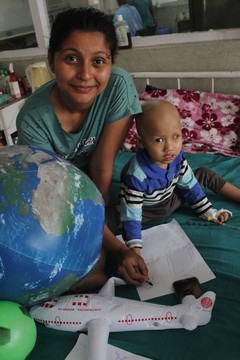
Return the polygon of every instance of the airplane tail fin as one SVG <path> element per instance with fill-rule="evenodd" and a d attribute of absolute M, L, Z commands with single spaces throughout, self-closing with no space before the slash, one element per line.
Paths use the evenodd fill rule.
<path fill-rule="evenodd" d="M 212 311 L 213 308 L 215 303 L 216 295 L 213 291 L 209 291 L 205 293 L 201 296 L 201 297 L 193 301 L 192 300 L 192 296 L 186 296 L 183 300 L 183 304 L 191 303 L 190 307 L 190 311 L 182 315 L 180 321 L 183 327 L 184 328 L 188 330 L 193 330 L 198 326 L 205 325 L 209 323 L 211 319 Z"/>

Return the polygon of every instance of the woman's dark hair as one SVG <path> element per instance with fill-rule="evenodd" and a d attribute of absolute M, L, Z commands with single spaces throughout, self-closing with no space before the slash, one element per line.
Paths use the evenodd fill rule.
<path fill-rule="evenodd" d="M 55 52 L 60 50 L 62 46 L 63 42 L 73 31 L 92 32 L 100 32 L 104 34 L 106 40 L 109 45 L 110 49 L 112 62 L 113 62 L 117 52 L 117 39 L 114 24 L 112 20 L 109 16 L 102 12 L 94 8 L 88 7 L 81 7 L 77 8 L 70 8 L 58 14 L 55 19 L 52 26 L 49 44 L 49 51 L 53 57 Z"/>

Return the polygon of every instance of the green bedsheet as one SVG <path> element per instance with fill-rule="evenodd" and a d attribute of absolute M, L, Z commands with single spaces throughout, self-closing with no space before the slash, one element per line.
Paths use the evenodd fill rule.
<path fill-rule="evenodd" d="M 217 296 L 212 315 L 212 319 L 208 325 L 200 327 L 191 332 L 181 329 L 177 330 L 128 332 L 110 333 L 109 343 L 134 353 L 156 360 L 236 360 L 240 359 L 240 205 L 225 199 L 208 191 L 207 193 L 216 208 L 227 208 L 233 212 L 233 217 L 223 226 L 217 226 L 197 218 L 193 212 L 186 205 L 163 222 L 169 222 L 174 218 L 182 227 L 209 266 L 216 275 L 216 279 L 203 284 L 204 291 L 211 290 L 215 292 Z M 74 345 L 79 334 L 48 329 L 38 323 L 37 327 L 38 331 L 37 343 L 28 360 L 64 360 Z M 240 158 L 229 158 L 221 155 L 197 154 L 187 154 L 187 158 L 192 167 L 206 166 L 210 167 L 235 185 L 240 187 Z M 115 163 L 112 191 L 112 198 L 114 202 L 118 201 L 119 183 L 119 176 L 121 168 L 133 154 L 120 152 Z M 128 285 L 116 288 L 116 295 L 127 298 L 138 300 L 138 294 L 134 287 Z M 173 305 L 177 303 L 175 294 L 150 300 L 159 304 Z M 149 227 L 159 224 L 155 222 L 147 225 Z"/>

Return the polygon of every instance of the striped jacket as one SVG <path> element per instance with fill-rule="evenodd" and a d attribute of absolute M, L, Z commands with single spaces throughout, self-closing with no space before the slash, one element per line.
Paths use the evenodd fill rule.
<path fill-rule="evenodd" d="M 197 180 L 182 151 L 179 154 L 173 162 L 169 164 L 167 169 L 161 168 L 151 161 L 144 149 L 138 149 L 136 155 L 127 163 L 122 172 L 121 177 L 121 191 L 120 195 L 121 201 L 121 219 L 123 227 L 123 237 L 128 247 L 142 247 L 141 232 L 142 207 L 163 203 L 172 196 L 175 188 L 177 187 L 183 197 L 186 201 L 194 210 L 198 216 L 202 215 L 213 206 L 206 196 Z"/>

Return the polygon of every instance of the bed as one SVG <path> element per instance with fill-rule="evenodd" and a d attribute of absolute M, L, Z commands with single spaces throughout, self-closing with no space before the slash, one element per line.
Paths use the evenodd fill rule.
<path fill-rule="evenodd" d="M 109 343 L 118 347 L 139 355 L 155 360 L 183 360 L 187 359 L 206 360 L 236 360 L 240 358 L 240 220 L 240 204 L 225 199 L 210 192 L 206 192 L 216 208 L 227 208 L 233 212 L 231 219 L 222 227 L 199 219 L 188 207 L 184 206 L 164 221 L 145 224 L 144 228 L 170 222 L 174 218 L 181 226 L 216 276 L 217 278 L 203 284 L 204 291 L 211 290 L 216 293 L 216 301 L 211 321 L 208 325 L 200 327 L 191 332 L 182 329 L 178 330 L 128 332 L 110 333 Z M 240 77 L 240 72 L 188 73 L 155 73 L 136 73 L 132 74 L 139 90 L 139 97 L 142 102 L 155 98 L 163 98 L 172 101 L 178 108 L 183 123 L 183 146 L 187 158 L 193 169 L 202 166 L 207 166 L 220 174 L 235 185 L 240 187 L 240 95 L 218 93 L 217 80 L 230 81 Z M 38 336 L 36 345 L 28 360 L 38 360 L 42 359 L 63 360 L 74 346 L 79 334 L 48 329 L 37 323 Z M 119 186 L 119 177 L 122 167 L 133 155 L 137 147 L 134 123 L 123 145 L 116 158 L 113 177 L 111 197 L 113 204 L 118 202 Z M 116 287 L 116 295 L 135 300 L 139 299 L 136 289 L 131 285 Z M 173 305 L 177 303 L 175 295 L 171 294 L 147 301 L 159 304 Z M 194 79 L 203 79 L 207 78 L 210 83 L 210 91 L 199 89 L 193 90 Z M 177 85 L 169 87 L 163 86 L 160 79 L 173 79 L 177 79 Z M 185 79 L 191 80 L 191 91 L 186 86 Z"/>

